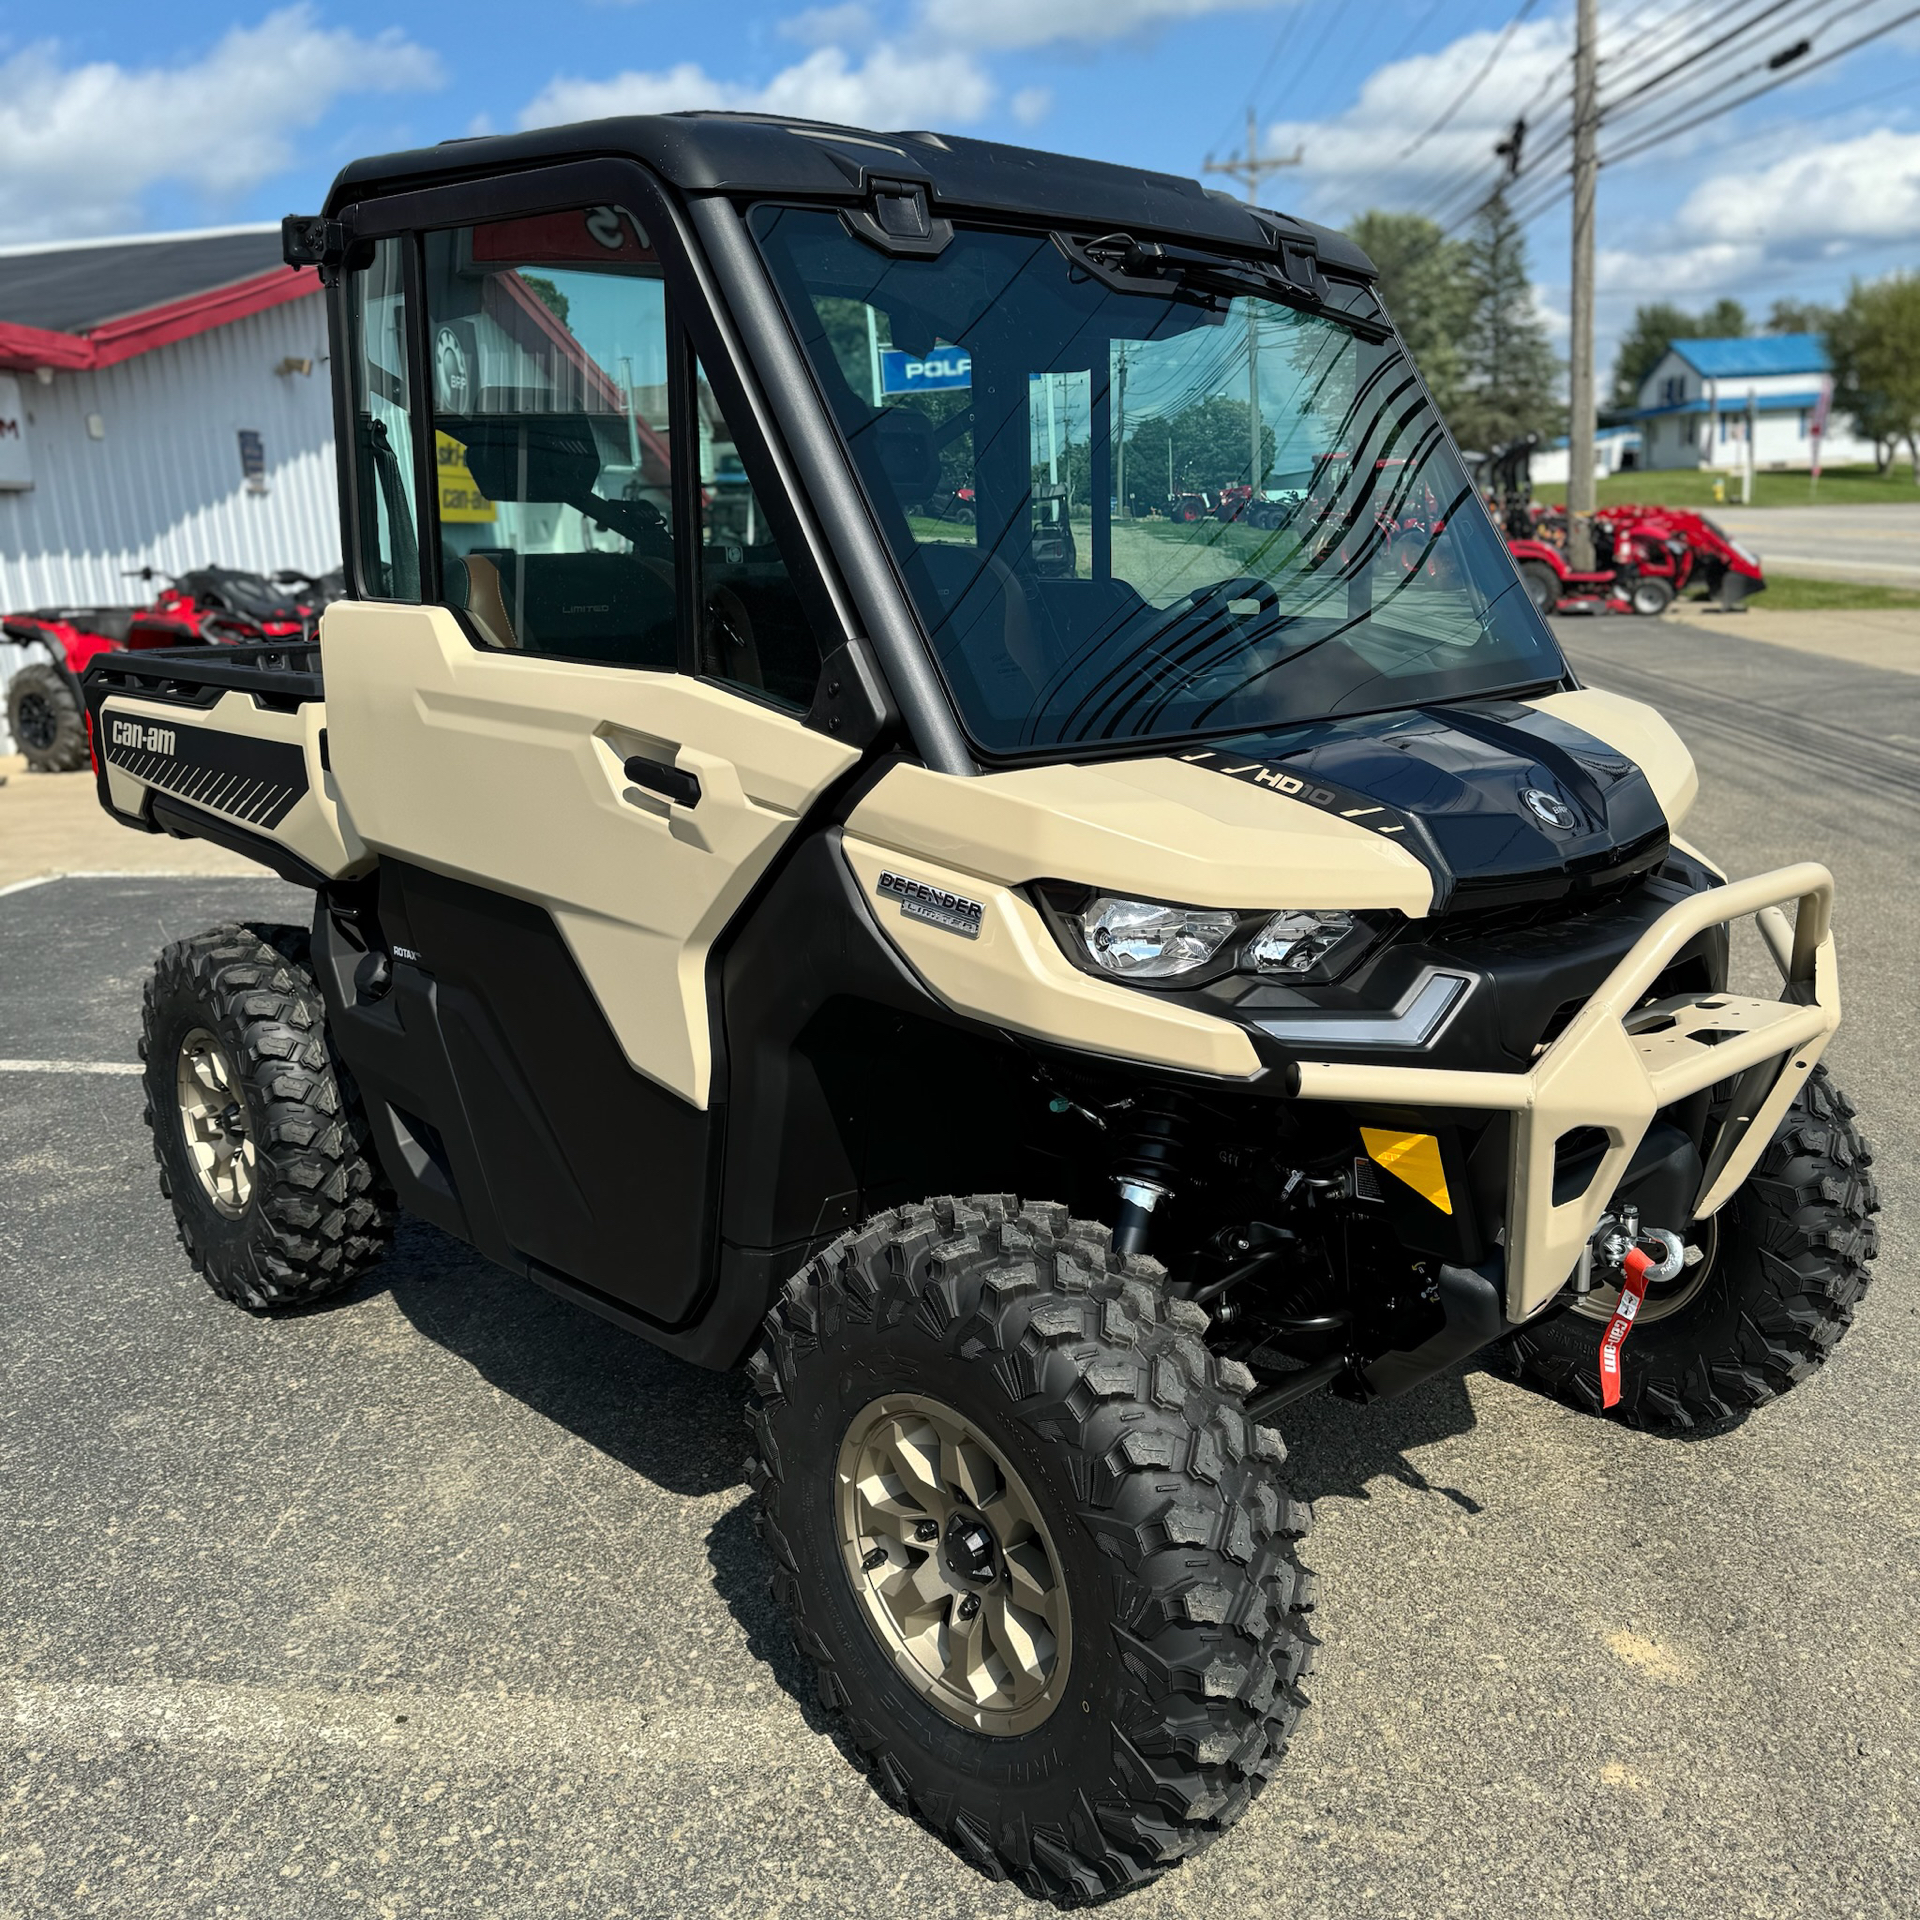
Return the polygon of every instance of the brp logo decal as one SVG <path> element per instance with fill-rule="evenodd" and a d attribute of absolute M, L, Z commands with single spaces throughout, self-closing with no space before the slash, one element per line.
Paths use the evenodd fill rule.
<path fill-rule="evenodd" d="M 1571 831 L 1577 826 L 1577 818 L 1572 808 L 1556 795 L 1534 787 L 1522 789 L 1520 797 L 1523 803 L 1539 822 L 1560 831 Z"/>

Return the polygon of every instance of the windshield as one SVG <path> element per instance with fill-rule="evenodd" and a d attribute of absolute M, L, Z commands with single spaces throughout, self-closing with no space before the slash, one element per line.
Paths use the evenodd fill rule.
<path fill-rule="evenodd" d="M 1192 274 L 1122 291 L 1045 236 L 962 229 L 936 258 L 892 258 L 854 238 L 833 212 L 761 206 L 753 223 L 790 313 L 847 439 L 971 737 L 988 753 L 1226 733 L 1508 690 L 1561 678 L 1565 668 L 1399 344 L 1391 338 Z M 1328 306 L 1378 315 L 1365 288 L 1337 281 Z"/>

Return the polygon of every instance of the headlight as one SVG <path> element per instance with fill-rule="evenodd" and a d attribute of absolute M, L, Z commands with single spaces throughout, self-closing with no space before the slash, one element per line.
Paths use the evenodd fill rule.
<path fill-rule="evenodd" d="M 1339 910 L 1288 910 L 1275 913 L 1246 948 L 1246 960 L 1254 972 L 1302 975 L 1314 970 L 1355 934 L 1358 925 L 1352 913 Z"/>
<path fill-rule="evenodd" d="M 1187 973 L 1206 964 L 1235 931 L 1240 917 L 1233 912 L 1113 898 L 1101 894 L 1074 917 L 1089 955 L 1100 968 L 1117 975 L 1137 979 L 1167 978 Z"/>

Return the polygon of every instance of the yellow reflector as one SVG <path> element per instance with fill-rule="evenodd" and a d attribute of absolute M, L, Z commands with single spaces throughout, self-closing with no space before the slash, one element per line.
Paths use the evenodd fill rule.
<path fill-rule="evenodd" d="M 1362 1127 L 1360 1132 L 1368 1154 L 1376 1163 L 1402 1181 L 1444 1213 L 1453 1213 L 1438 1138 L 1428 1133 L 1408 1133 Z"/>

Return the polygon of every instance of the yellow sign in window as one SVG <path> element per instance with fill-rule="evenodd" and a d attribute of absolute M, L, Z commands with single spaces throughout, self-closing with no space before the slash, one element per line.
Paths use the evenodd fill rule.
<path fill-rule="evenodd" d="M 496 504 L 480 492 L 465 464 L 463 444 L 445 433 L 435 431 L 441 522 L 490 523 L 496 519 Z"/>

